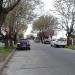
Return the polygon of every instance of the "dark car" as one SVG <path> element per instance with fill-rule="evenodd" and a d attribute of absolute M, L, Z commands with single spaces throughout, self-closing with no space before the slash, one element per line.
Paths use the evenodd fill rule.
<path fill-rule="evenodd" d="M 44 39 L 42 43 L 45 44 L 50 44 L 50 40 L 48 39 Z"/>
<path fill-rule="evenodd" d="M 20 39 L 20 40 L 17 44 L 16 50 L 17 49 L 21 49 L 19 50 L 23 49 L 26 50 L 30 50 L 30 45 L 28 40 L 26 39 Z"/>

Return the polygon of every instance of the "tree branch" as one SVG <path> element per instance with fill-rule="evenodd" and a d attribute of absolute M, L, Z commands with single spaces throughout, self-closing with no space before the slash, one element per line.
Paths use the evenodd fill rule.
<path fill-rule="evenodd" d="M 5 8 L 1 8 L 3 9 L 3 13 L 7 13 L 13 9 L 21 0 L 18 0 L 18 1 L 13 4 L 15 5 L 10 5 L 12 6 Z"/>

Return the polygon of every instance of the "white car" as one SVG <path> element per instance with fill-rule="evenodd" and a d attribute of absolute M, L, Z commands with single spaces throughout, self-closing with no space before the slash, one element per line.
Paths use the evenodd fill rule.
<path fill-rule="evenodd" d="M 56 41 L 56 39 L 52 39 L 51 42 L 51 46 L 55 46 L 54 45 Z"/>
<path fill-rule="evenodd" d="M 65 47 L 67 44 L 67 40 L 64 38 L 59 38 L 61 39 L 57 39 L 53 40 L 55 39 L 51 40 L 51 46 L 58 47 Z"/>

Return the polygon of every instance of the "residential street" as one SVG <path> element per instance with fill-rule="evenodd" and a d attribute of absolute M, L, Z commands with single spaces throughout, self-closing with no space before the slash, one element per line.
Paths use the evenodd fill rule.
<path fill-rule="evenodd" d="M 31 42 L 31 50 L 29 51 L 22 51 L 24 50 L 20 51 L 16 51 L 14 55 L 10 61 L 7 65 L 5 69 L 4 70 L 3 75 L 75 75 L 75 51 L 69 49 L 59 48 L 53 48 L 49 46 L 51 45 L 47 45 L 39 43 L 34 43 L 32 40 Z"/>

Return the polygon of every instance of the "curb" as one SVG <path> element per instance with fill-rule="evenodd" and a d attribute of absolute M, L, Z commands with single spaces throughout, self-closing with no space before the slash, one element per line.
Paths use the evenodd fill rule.
<path fill-rule="evenodd" d="M 14 51 L 13 49 L 11 53 L 9 53 L 9 54 L 6 58 L 3 63 L 0 67 L 0 74 L 2 74 L 2 72 L 6 65 L 9 61 L 15 52 L 15 48 Z"/>

